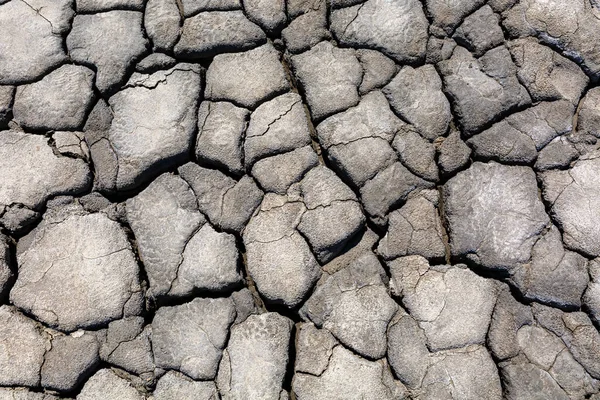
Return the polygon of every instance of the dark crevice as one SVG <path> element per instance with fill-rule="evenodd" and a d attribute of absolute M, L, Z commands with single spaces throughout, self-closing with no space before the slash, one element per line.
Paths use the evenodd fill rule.
<path fill-rule="evenodd" d="M 471 157 L 474 162 L 480 162 L 484 163 L 495 162 L 505 165 L 520 166 L 524 166 L 528 167 L 533 168 L 537 160 L 537 156 L 530 161 L 524 160 L 512 160 L 508 161 L 502 159 L 502 156 L 496 155 L 487 155 L 481 154 L 475 151 L 474 147 L 471 143 L 467 142 L 465 143 L 472 149 L 472 153 Z"/>
<path fill-rule="evenodd" d="M 289 55 L 284 55 L 281 59 L 281 63 L 292 87 L 292 91 L 300 95 L 302 99 L 302 104 L 311 139 L 311 144 L 317 155 L 320 165 L 326 165 L 325 161 L 322 154 L 322 149 L 320 145 L 313 120 L 312 120 L 305 93 L 301 87 L 293 72 Z"/>
<path fill-rule="evenodd" d="M 445 213 L 445 198 L 443 188 L 442 186 L 438 186 L 437 188 L 439 199 L 437 210 L 440 219 L 442 230 L 442 239 L 444 244 L 445 252 L 445 260 L 446 264 L 450 264 L 452 257 L 449 234 L 450 230 L 449 222 L 447 217 Z"/>
<path fill-rule="evenodd" d="M 59 193 L 48 196 L 44 202 L 38 207 L 31 209 L 27 207 L 23 207 L 38 213 L 34 221 L 30 221 L 24 226 L 16 232 L 10 232 L 13 238 L 17 243 L 22 238 L 26 236 L 39 226 L 39 224 L 43 221 L 43 217 L 47 210 L 47 204 L 50 202 L 59 198 L 72 198 L 76 200 L 91 193 L 92 183 L 91 178 L 87 187 L 78 193 Z M 6 229 L 5 228 L 0 225 L 0 228 Z"/>
<path fill-rule="evenodd" d="M 279 314 L 289 319 L 295 323 L 303 322 L 302 318 L 299 315 L 298 311 L 303 305 L 299 305 L 293 308 L 291 308 L 284 304 L 273 302 L 264 301 L 266 312 L 274 312 Z M 310 296 L 312 290 L 308 292 Z M 303 300 L 306 301 L 307 299 Z"/>
<path fill-rule="evenodd" d="M 135 197 L 146 189 L 159 176 L 168 173 L 178 175 L 178 168 L 190 162 L 188 153 L 174 157 L 174 161 L 167 159 L 163 159 L 159 162 L 147 170 L 147 174 L 140 179 L 131 189 L 124 189 L 108 191 L 106 190 L 100 190 L 99 193 L 113 203 L 121 203 Z"/>
<path fill-rule="evenodd" d="M 76 15 L 91 15 L 100 14 L 113 11 L 134 11 L 144 13 L 144 7 L 141 9 L 136 7 L 135 4 L 128 4 L 122 1 L 122 4 L 117 5 L 104 9 L 97 11 L 90 11 L 76 10 Z M 131 2 L 134 3 L 136 2 Z"/>
<path fill-rule="evenodd" d="M 581 109 L 584 101 L 589 91 L 599 86 L 591 80 L 581 93 L 580 99 L 579 97 L 573 116 L 572 125 L 572 133 L 577 132 L 578 120 Z"/>
<path fill-rule="evenodd" d="M 128 222 L 122 220 L 118 222 L 126 235 L 138 267 L 138 277 L 140 285 L 144 294 L 144 300 L 145 300 L 143 317 L 147 320 L 150 314 L 154 312 L 154 304 L 151 298 L 146 295 L 149 288 L 149 281 L 146 269 L 141 257 L 140 251 L 133 231 Z"/>
<path fill-rule="evenodd" d="M 587 66 L 582 58 L 576 56 L 569 51 L 567 51 L 555 43 L 548 40 L 544 40 L 541 34 L 537 32 L 533 37 L 537 39 L 539 44 L 547 47 L 551 49 L 563 57 L 575 63 L 584 73 L 589 79 L 591 83 L 597 83 L 600 78 L 600 74 L 597 73 L 595 74 L 591 72 L 589 67 Z M 511 37 L 511 39 L 519 39 L 516 37 Z M 503 30 L 505 25 L 501 24 Z"/>
<path fill-rule="evenodd" d="M 262 313 L 267 311 L 265 304 L 259 292 L 253 279 L 249 273 L 247 263 L 247 258 L 246 249 L 243 240 L 239 234 L 235 234 L 236 238 L 237 247 L 239 251 L 240 255 L 240 270 L 243 276 L 246 287 L 248 288 L 252 296 L 255 305 L 261 314 Z"/>
<path fill-rule="evenodd" d="M 384 282 L 389 293 L 391 298 L 398 303 L 399 299 L 392 295 L 390 287 L 391 286 L 392 276 L 391 270 L 388 263 L 389 261 L 384 258 L 377 250 L 380 243 L 383 237 L 378 235 L 378 239 L 373 246 L 371 250 L 376 256 L 379 262 L 386 274 L 388 282 Z M 403 305 L 399 304 L 404 309 Z"/>
<path fill-rule="evenodd" d="M 288 354 L 288 362 L 286 366 L 286 370 L 283 381 L 282 385 L 282 389 L 292 394 L 292 381 L 294 376 L 295 368 L 295 364 L 298 334 L 299 330 L 297 321 L 292 328 L 290 339 Z"/>
<path fill-rule="evenodd" d="M 58 332 L 66 334 L 71 334 L 79 329 L 71 330 L 64 330 L 57 326 L 57 324 L 52 324 L 46 323 L 42 321 L 35 315 L 30 311 L 18 307 L 11 302 L 7 302 L 8 305 L 15 306 L 19 312 L 44 328 L 48 328 Z M 91 324 L 84 327 L 78 328 L 86 331 L 98 331 L 107 328 L 109 323 L 113 320 L 97 323 Z M 46 311 L 53 312 L 50 310 L 44 310 Z"/>
<path fill-rule="evenodd" d="M 466 130 L 460 121 L 458 117 L 456 123 L 460 131 L 462 140 L 466 142 L 470 138 L 483 132 L 491 128 L 495 124 L 510 116 L 510 115 L 525 111 L 538 104 L 533 102 L 532 103 L 521 105 L 516 105 L 508 108 L 498 113 L 492 118 L 480 126 L 475 130 L 470 131 Z M 443 90 L 447 97 L 451 99 L 450 103 L 453 110 L 453 115 L 462 115 L 458 107 L 458 101 L 451 93 L 447 91 L 444 84 Z"/>
<path fill-rule="evenodd" d="M 235 292 L 243 288 L 244 287 L 242 283 L 235 283 L 237 284 L 232 284 L 220 290 L 212 290 L 196 288 L 194 289 L 188 294 L 182 296 L 162 295 L 153 299 L 153 310 L 164 307 L 173 307 L 188 303 L 197 298 L 208 298 L 213 299 L 229 297 Z"/>
<path fill-rule="evenodd" d="M 6 243 L 8 248 L 5 261 L 12 275 L 7 281 L 5 285 L 5 289 L 4 293 L 0 292 L 0 305 L 9 303 L 9 294 L 17 279 L 19 271 L 18 266 L 17 258 L 16 243 L 11 237 L 7 235 L 6 238 Z M 1 242 L 0 246 L 2 246 Z"/>

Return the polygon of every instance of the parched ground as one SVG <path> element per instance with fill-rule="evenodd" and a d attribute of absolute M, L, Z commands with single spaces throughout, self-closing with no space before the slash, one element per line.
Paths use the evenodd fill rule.
<path fill-rule="evenodd" d="M 600 1 L 587 0 L 0 0 L 0 400 L 209 400 L 448 399 L 457 400 L 600 399 Z"/>

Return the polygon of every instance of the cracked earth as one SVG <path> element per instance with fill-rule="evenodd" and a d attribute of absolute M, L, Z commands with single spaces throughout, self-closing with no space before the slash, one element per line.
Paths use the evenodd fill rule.
<path fill-rule="evenodd" d="M 600 13 L 600 2 L 591 0 L 0 0 L 0 400 L 371 399 L 459 400 L 504 399 L 600 399 Z"/>

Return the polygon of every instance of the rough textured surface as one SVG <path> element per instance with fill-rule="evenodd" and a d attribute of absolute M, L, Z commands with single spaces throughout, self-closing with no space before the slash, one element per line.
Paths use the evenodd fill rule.
<path fill-rule="evenodd" d="M 537 36 L 544 43 L 556 46 L 564 52 L 573 55 L 590 74 L 597 76 L 600 71 L 600 60 L 598 50 L 598 44 L 586 40 L 586 32 L 595 32 L 600 28 L 600 23 L 596 17 L 598 10 L 598 5 L 594 2 L 589 3 L 581 0 L 572 3 L 558 2 L 547 3 L 540 0 L 527 0 L 515 5 L 504 13 L 506 19 L 504 25 L 511 36 Z"/>
<path fill-rule="evenodd" d="M 33 3 L 38 7 L 33 7 L 25 1 L 0 2 L 0 23 L 3 27 L 3 34 L 0 40 L 0 46 L 3 50 L 0 54 L 0 84 L 20 84 L 37 80 L 45 74 L 66 60 L 67 56 L 64 51 L 61 35 L 68 31 L 74 14 L 69 0 L 51 1 L 38 0 Z M 44 12 L 39 12 L 35 10 L 45 8 Z"/>
<path fill-rule="evenodd" d="M 298 399 L 312 399 L 322 397 L 334 399 L 350 398 L 381 399 L 389 399 L 402 398 L 404 393 L 403 386 L 393 380 L 385 361 L 372 362 L 360 357 L 339 345 L 333 349 L 327 369 L 319 376 L 301 373 L 297 374 L 293 382 L 293 390 Z"/>
<path fill-rule="evenodd" d="M 454 29 L 463 19 L 476 10 L 485 3 L 485 0 L 475 0 L 453 1 L 450 2 L 442 0 L 426 0 L 426 6 L 433 19 L 433 28 L 444 31 L 447 33 L 451 33 Z"/>
<path fill-rule="evenodd" d="M 155 400 L 169 400 L 173 399 L 188 400 L 218 400 L 218 392 L 214 383 L 209 381 L 194 381 L 181 374 L 171 371 L 166 374 L 158 381 L 154 394 Z"/>
<path fill-rule="evenodd" d="M 600 215 L 596 212 L 600 198 L 597 194 L 598 188 L 598 178 L 597 169 L 600 164 L 600 154 L 592 153 L 580 159 L 571 169 L 564 171 L 549 171 L 542 175 L 544 199 L 551 205 L 551 209 L 557 222 L 564 232 L 564 242 L 567 247 L 584 253 L 590 256 L 600 256 L 600 245 L 596 239 Z"/>
<path fill-rule="evenodd" d="M 253 179 L 246 175 L 238 181 L 217 170 L 204 168 L 192 163 L 187 163 L 178 169 L 179 174 L 190 186 L 196 197 L 199 209 L 208 219 L 214 225 L 218 228 L 239 233 L 243 230 L 252 215 L 263 199 L 263 193 L 256 185 Z"/>
<path fill-rule="evenodd" d="M 555 100 L 563 98 L 576 103 L 580 97 L 589 80 L 579 67 L 575 63 L 555 52 L 533 39 L 523 38 L 508 43 L 510 51 L 517 68 L 517 75 L 522 83 L 528 90 L 533 100 L 539 101 L 544 100 Z"/>
<path fill-rule="evenodd" d="M 6 236 L 0 234 L 0 299 L 4 299 L 8 294 L 10 288 L 10 284 L 14 276 L 10 266 L 11 258 L 10 260 L 11 255 L 8 241 Z"/>
<path fill-rule="evenodd" d="M 279 61 L 279 56 L 277 52 L 269 43 L 258 48 L 241 53 L 217 55 L 207 71 L 205 97 L 211 100 L 226 100 L 247 108 L 254 108 L 261 102 L 284 92 L 290 87 L 282 66 Z"/>
<path fill-rule="evenodd" d="M 198 133 L 195 151 L 196 156 L 199 161 L 209 166 L 213 166 L 224 168 L 233 174 L 243 174 L 244 170 L 243 163 L 244 159 L 243 144 L 244 135 L 250 114 L 247 110 L 227 102 L 203 102 L 200 106 L 198 113 Z"/>
<path fill-rule="evenodd" d="M 469 346 L 461 349 L 436 353 L 432 354 L 431 366 L 428 370 L 423 380 L 424 393 L 420 398 L 428 399 L 441 398 L 457 398 L 474 400 L 479 398 L 502 399 L 502 389 L 497 368 L 488 352 L 481 346 Z"/>
<path fill-rule="evenodd" d="M 388 295 L 382 278 L 385 274 L 376 257 L 370 253 L 357 259 L 345 268 L 327 277 L 323 277 L 312 295 L 304 305 L 300 312 L 302 316 L 329 331 L 342 343 L 361 355 L 373 359 L 378 359 L 384 356 L 386 349 L 386 329 L 388 323 L 396 311 L 398 307 Z"/>
<path fill-rule="evenodd" d="M 531 169 L 526 167 L 505 166 L 492 162 L 487 164 L 475 163 L 466 171 L 459 173 L 444 186 L 444 213 L 448 222 L 451 251 L 453 255 L 463 257 L 489 269 L 510 270 L 520 264 L 527 263 L 531 256 L 531 249 L 545 226 L 549 223 L 549 219 L 539 198 L 535 175 Z"/>
<path fill-rule="evenodd" d="M 250 168 L 255 162 L 266 157 L 293 150 L 297 148 L 311 144 L 310 134 L 301 98 L 297 93 L 287 93 L 260 105 L 252 114 L 245 134 L 244 153 L 246 167 Z"/>
<path fill-rule="evenodd" d="M 393 60 L 376 50 L 364 49 L 357 50 L 357 56 L 363 67 L 363 76 L 361 84 L 359 88 L 359 93 L 363 95 L 374 89 L 378 88 L 385 85 L 391 81 L 397 71 L 397 67 Z"/>
<path fill-rule="evenodd" d="M 306 241 L 295 229 L 306 209 L 303 203 L 288 202 L 286 197 L 278 198 L 273 195 L 267 195 L 263 201 L 258 212 L 250 221 L 244 233 L 248 272 L 264 297 L 268 300 L 285 304 L 292 307 L 298 305 L 306 296 L 320 275 L 319 266 Z"/>
<path fill-rule="evenodd" d="M 231 11 L 227 12 L 217 11 L 202 12 L 190 18 L 185 19 L 182 29 L 181 37 L 175 46 L 174 50 L 177 56 L 192 59 L 210 57 L 225 51 L 232 52 L 247 50 L 265 42 L 266 38 L 264 32 L 256 25 L 246 18 L 242 11 Z"/>
<path fill-rule="evenodd" d="M 387 223 L 388 215 L 391 209 L 405 202 L 409 194 L 414 190 L 430 188 L 434 185 L 415 175 L 411 172 L 400 162 L 396 162 L 382 170 L 371 179 L 366 182 L 360 190 L 361 198 L 365 210 L 371 217 L 374 223 L 378 225 L 384 225 Z"/>
<path fill-rule="evenodd" d="M 286 22 L 287 17 L 285 12 L 286 8 L 285 0 L 243 0 L 242 3 L 245 11 L 248 15 L 249 19 L 253 21 L 261 27 L 265 32 L 273 34 L 278 33 Z"/>
<path fill-rule="evenodd" d="M 49 216 L 29 234 L 26 241 L 21 241 L 17 250 L 18 277 L 10 294 L 11 302 L 50 326 L 67 331 L 102 325 L 121 317 L 139 313 L 143 297 L 139 281 L 139 270 L 126 235 L 118 223 L 109 219 L 103 213 L 87 214 L 66 205 L 57 208 L 55 217 Z"/>
<path fill-rule="evenodd" d="M 181 17 L 179 7 L 175 0 L 149 0 L 146 6 L 144 17 L 144 26 L 148 36 L 152 42 L 154 51 L 171 51 L 176 42 L 178 42 L 180 35 L 180 29 Z"/>
<path fill-rule="evenodd" d="M 42 335 L 34 322 L 29 319 L 8 306 L 2 306 L 0 309 L 0 319 L 2 323 L 0 330 L 0 338 L 4 350 L 0 356 L 0 384 L 7 386 L 37 386 L 40 381 L 39 371 L 44 360 L 47 339 Z"/>
<path fill-rule="evenodd" d="M 231 10 L 242 9 L 242 5 L 240 0 L 182 0 L 181 5 L 183 9 L 183 15 L 187 18 L 199 13 L 203 11 L 226 11 Z"/>
<path fill-rule="evenodd" d="M 258 211 L 251 219 L 243 235 L 246 251 L 248 271 L 267 300 L 284 304 L 293 307 L 300 303 L 319 277 L 320 271 L 317 261 L 326 262 L 330 260 L 341 251 L 343 247 L 364 225 L 365 220 L 354 194 L 332 171 L 324 167 L 316 167 L 307 173 L 302 181 L 286 195 L 267 194 Z M 295 188 L 300 193 L 292 193 Z"/>
<path fill-rule="evenodd" d="M 78 15 L 74 18 L 72 28 L 67 38 L 66 43 L 70 57 L 77 62 L 94 66 L 97 71 L 95 85 L 103 93 L 114 91 L 126 81 L 127 69 L 146 53 L 147 40 L 144 36 L 142 25 L 143 14 L 135 11 L 109 11 L 104 13 L 85 15 Z M 119 35 L 114 36 L 110 33 L 117 31 Z"/>
<path fill-rule="evenodd" d="M 51 347 L 45 354 L 43 364 L 40 371 L 41 377 L 41 386 L 54 390 L 67 392 L 76 389 L 79 384 L 85 380 L 99 364 L 100 360 L 98 352 L 99 346 L 96 338 L 93 333 L 84 332 L 79 331 L 76 335 L 60 336 L 57 335 L 52 338 Z"/>
<path fill-rule="evenodd" d="M 167 71 L 160 71 L 150 75 L 134 74 L 125 89 L 116 94 L 109 99 L 109 106 L 112 113 L 112 122 L 108 130 L 99 134 L 97 138 L 90 135 L 92 158 L 97 171 L 96 184 L 101 191 L 119 191 L 131 189 L 143 182 L 147 181 L 170 166 L 187 158 L 192 143 L 197 121 L 196 109 L 198 104 L 198 96 L 201 91 L 200 69 L 196 66 L 188 64 L 181 64 Z"/>
<path fill-rule="evenodd" d="M 13 108 L 13 113 L 15 121 L 24 128 L 35 130 L 76 130 L 82 127 L 85 121 L 87 111 L 91 108 L 91 104 L 93 100 L 93 91 L 94 72 L 87 68 L 70 65 L 65 65 L 53 71 L 44 77 L 41 81 L 19 87 L 16 92 Z"/>
<path fill-rule="evenodd" d="M 349 46 L 365 47 L 380 50 L 400 63 L 407 62 L 413 62 L 423 57 L 425 53 L 427 32 L 427 21 L 420 2 L 416 0 L 407 0 L 396 2 L 391 2 L 379 0 L 368 0 L 360 5 L 334 10 L 331 16 L 331 29 L 333 33 L 342 44 Z"/>
<path fill-rule="evenodd" d="M 495 124 L 490 128 L 473 137 L 466 142 L 473 148 L 475 157 L 485 160 L 494 160 L 505 163 L 524 164 L 530 164 L 537 158 L 538 150 L 543 148 L 555 138 L 571 131 L 573 127 L 572 125 L 574 108 L 569 101 L 562 100 L 551 102 L 543 102 L 524 111 L 512 114 L 503 120 Z"/>
<path fill-rule="evenodd" d="M 45 393 L 35 392 L 25 388 L 18 388 L 0 388 L 0 396 L 12 400 L 59 400 L 59 398 L 53 395 Z"/>
<path fill-rule="evenodd" d="M 176 65 L 177 61 L 173 58 L 165 54 L 161 53 L 152 53 L 144 58 L 136 64 L 135 68 L 136 72 L 145 73 L 152 73 L 162 69 L 168 69 Z"/>
<path fill-rule="evenodd" d="M 245 321 L 233 327 L 226 351 L 221 362 L 217 384 L 224 398 L 252 398 L 279 399 L 282 391 L 282 385 L 289 357 L 288 352 L 292 326 L 292 321 L 276 313 L 265 313 L 265 314 L 249 316 Z"/>
<path fill-rule="evenodd" d="M 549 393 L 555 398 L 580 398 L 597 392 L 600 383 L 596 380 L 598 375 L 589 357 L 595 357 L 597 350 L 598 332 L 591 325 L 591 321 L 582 312 L 566 313 L 559 310 L 535 304 L 530 307 L 516 302 L 505 289 L 500 296 L 494 311 L 493 324 L 490 333 L 490 345 L 495 355 L 504 361 L 499 364 L 501 374 L 511 399 L 531 396 L 539 390 Z M 587 344 L 580 341 L 584 336 Z"/>
<path fill-rule="evenodd" d="M 326 151 L 327 157 L 335 168 L 355 185 L 359 187 L 372 178 L 382 169 L 392 164 L 397 158 L 390 144 L 396 133 L 405 127 L 404 123 L 393 114 L 383 94 L 376 91 L 364 96 L 358 105 L 328 118 L 317 126 L 317 134 L 320 143 Z"/>
<path fill-rule="evenodd" d="M 310 49 L 313 46 L 324 40 L 331 39 L 331 34 L 327 28 L 327 9 L 326 2 L 322 0 L 318 0 L 311 2 L 296 2 L 305 7 L 307 9 L 295 10 L 292 3 L 287 1 L 288 15 L 295 17 L 281 33 L 282 38 L 288 50 L 292 53 L 300 53 Z"/>
<path fill-rule="evenodd" d="M 600 131 L 598 127 L 598 124 L 600 120 L 600 90 L 597 88 L 593 88 L 587 92 L 584 98 L 582 99 L 577 122 L 577 130 L 590 134 L 596 137 L 600 137 Z"/>
<path fill-rule="evenodd" d="M 0 129 L 6 128 L 8 124 L 11 119 L 12 113 L 12 108 L 15 90 L 15 86 L 4 85 L 0 85 Z"/>
<path fill-rule="evenodd" d="M 442 82 L 433 65 L 427 65 L 419 68 L 404 67 L 383 90 L 394 110 L 405 119 L 416 127 L 425 138 L 432 140 L 446 133 L 451 117 L 450 106 L 442 91 Z"/>
<path fill-rule="evenodd" d="M 133 386 L 131 382 L 126 379 L 119 376 L 116 372 L 111 369 L 101 369 L 92 377 L 88 380 L 82 390 L 77 396 L 77 400 L 99 400 L 107 397 L 112 398 L 119 398 L 125 400 L 143 400 L 144 398 L 140 392 Z"/>
<path fill-rule="evenodd" d="M 21 205 L 24 211 L 40 209 L 51 196 L 66 194 L 78 194 L 89 188 L 91 179 L 89 167 L 83 160 L 60 157 L 54 154 L 46 139 L 42 136 L 32 135 L 16 131 L 5 131 L 0 136 L 0 178 L 2 182 L 0 189 L 0 206 L 4 209 L 0 221 L 8 228 L 14 227 L 17 231 L 22 223 L 27 223 L 30 217 L 27 213 L 23 214 L 11 215 L 10 209 L 15 205 Z"/>
<path fill-rule="evenodd" d="M 154 358 L 157 366 L 164 369 L 175 369 L 197 380 L 214 379 L 225 346 L 229 328 L 236 315 L 235 306 L 232 299 L 207 299 L 197 298 L 190 302 L 179 306 L 161 308 L 154 317 L 152 337 Z"/>
<path fill-rule="evenodd" d="M 142 0 L 77 0 L 76 5 L 76 11 L 79 13 L 94 13 L 116 9 L 123 9 L 139 11 L 143 11 L 144 1 Z"/>
<path fill-rule="evenodd" d="M 468 163 L 472 150 L 461 138 L 459 132 L 453 131 L 445 138 L 437 148 L 438 157 L 437 162 L 441 173 L 447 175 L 451 175 L 464 167 Z"/>
<path fill-rule="evenodd" d="M 443 259 L 446 251 L 443 239 L 443 230 L 438 208 L 438 193 L 434 191 L 423 191 L 424 195 L 409 199 L 403 207 L 390 213 L 387 233 L 381 240 L 378 247 L 378 253 L 386 259 L 392 259 L 400 256 L 411 255 L 420 255 L 429 259 Z"/>
<path fill-rule="evenodd" d="M 305 146 L 286 153 L 280 154 L 262 159 L 256 162 L 253 166 L 251 172 L 261 187 L 267 192 L 271 192 L 284 195 L 291 185 L 299 181 L 304 175 L 308 171 L 319 164 L 318 156 L 311 146 Z"/>
<path fill-rule="evenodd" d="M 151 342 L 151 325 L 144 326 L 144 317 L 128 317 L 109 323 L 108 328 L 99 335 L 99 341 L 100 345 L 99 354 L 102 360 L 134 374 L 138 374 L 143 377 L 146 376 L 152 376 L 155 367 Z"/>
<path fill-rule="evenodd" d="M 238 255 L 234 237 L 226 233 L 218 233 L 206 222 L 206 218 L 198 211 L 196 197 L 188 185 L 182 178 L 169 174 L 164 174 L 151 183 L 147 189 L 127 202 L 127 216 L 136 237 L 140 256 L 146 268 L 150 286 L 149 295 L 153 297 L 164 296 L 183 296 L 191 294 L 194 289 L 221 290 L 240 281 L 240 277 L 237 271 Z"/>
<path fill-rule="evenodd" d="M 463 129 L 468 133 L 481 130 L 484 126 L 502 114 L 530 103 L 531 99 L 525 88 L 519 82 L 516 75 L 517 70 L 507 49 L 501 46 L 491 50 L 478 59 L 462 47 L 457 47 L 454 51 L 451 58 L 438 64 L 448 93 L 453 103 L 454 110 Z"/>
<path fill-rule="evenodd" d="M 600 399 L 600 44 L 600 0 L 0 0 L 0 400 L 361 399 L 461 400 Z"/>
<path fill-rule="evenodd" d="M 453 37 L 456 41 L 470 50 L 476 56 L 482 56 L 486 51 L 503 43 L 504 39 L 504 35 L 499 23 L 501 18 L 495 13 L 489 5 L 485 5 L 464 19 L 463 23 L 455 30 Z"/>
<path fill-rule="evenodd" d="M 493 309 L 496 299 L 496 286 L 494 281 L 480 277 L 462 265 L 453 267 L 447 266 L 430 267 L 425 259 L 419 256 L 410 256 L 396 259 L 388 263 L 392 276 L 391 287 L 396 294 L 403 297 L 406 308 L 424 331 L 429 349 L 433 351 L 462 347 L 471 344 L 484 344 Z"/>
<path fill-rule="evenodd" d="M 316 45 L 306 52 L 292 57 L 292 63 L 294 71 L 301 86 L 305 92 L 306 99 L 313 118 L 318 120 L 355 105 L 359 102 L 358 90 L 363 72 L 360 64 L 353 50 L 335 48 L 328 42 L 324 41 Z"/>
<path fill-rule="evenodd" d="M 525 297 L 542 303 L 558 305 L 564 307 L 581 307 L 581 296 L 589 284 L 589 279 L 586 258 L 576 253 L 563 249 L 560 232 L 554 225 L 537 241 L 532 249 L 531 261 L 512 273 L 515 284 Z"/>

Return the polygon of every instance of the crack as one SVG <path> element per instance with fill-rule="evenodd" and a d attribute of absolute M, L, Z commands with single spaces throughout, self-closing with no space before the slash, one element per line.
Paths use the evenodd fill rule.
<path fill-rule="evenodd" d="M 200 223 L 194 230 L 186 240 L 182 249 L 179 262 L 176 267 L 175 272 L 175 276 L 171 281 L 168 290 L 165 292 L 166 296 L 170 294 L 174 286 L 178 283 L 180 267 L 184 263 L 185 259 L 184 257 L 187 247 L 191 240 L 192 240 L 202 227 L 204 227 L 205 223 Z"/>
<path fill-rule="evenodd" d="M 263 241 L 265 240 L 256 240 L 248 241 L 245 246 L 249 245 L 254 244 L 266 244 L 275 243 L 284 239 L 293 237 L 294 235 L 298 234 L 302 235 L 294 228 L 294 231 L 288 234 L 286 234 L 276 239 Z"/>
<path fill-rule="evenodd" d="M 110 256 L 123 251 L 130 250 L 130 248 L 129 247 L 125 247 L 102 255 L 93 257 L 87 257 L 83 254 L 82 253 L 82 258 L 89 260 L 99 259 L 102 258 Z"/>
<path fill-rule="evenodd" d="M 445 251 L 445 262 L 450 266 L 452 255 L 450 243 L 450 238 L 449 234 L 451 232 L 448 219 L 445 212 L 445 201 L 444 190 L 443 186 L 439 186 L 435 189 L 437 189 L 439 197 L 438 205 L 436 208 L 439 218 L 442 231 L 442 241 L 444 245 Z"/>
<path fill-rule="evenodd" d="M 328 146 L 322 146 L 327 150 L 328 150 L 335 147 L 341 146 L 345 146 L 352 143 L 358 142 L 362 140 L 369 139 L 378 139 L 383 141 L 387 144 L 389 145 L 390 143 L 389 141 L 382 137 L 375 134 L 373 134 L 373 135 L 361 137 L 353 139 L 340 141 L 327 147 Z M 397 132 L 393 135 L 395 136 Z"/>
<path fill-rule="evenodd" d="M 58 35 L 59 33 L 60 32 L 56 32 L 54 27 L 51 21 L 42 14 L 41 11 L 44 7 L 40 7 L 39 9 L 34 8 L 34 7 L 24 0 L 19 0 L 26 5 L 38 15 L 50 24 L 51 28 L 53 34 Z"/>
<path fill-rule="evenodd" d="M 213 102 L 209 101 L 207 101 L 207 111 L 202 121 L 198 120 L 198 132 L 196 136 L 195 145 L 196 148 L 198 148 L 198 143 L 201 137 L 203 132 L 205 132 L 204 127 L 206 123 L 210 116 L 212 110 L 212 106 Z"/>
<path fill-rule="evenodd" d="M 317 374 L 312 373 L 308 371 L 299 370 L 295 372 L 298 374 L 302 374 L 309 375 L 315 377 L 321 377 L 329 368 L 333 354 L 335 349 L 339 346 L 343 348 L 347 348 L 344 345 L 339 342 L 336 337 L 336 342 L 331 349 L 328 355 L 327 363 L 325 367 L 321 373 Z M 325 328 L 321 328 L 326 330 L 331 334 L 328 329 Z M 350 351 L 354 354 L 355 354 L 351 349 L 347 349 Z"/>
<path fill-rule="evenodd" d="M 309 211 L 318 209 L 323 208 L 327 208 L 333 206 L 334 204 L 345 203 L 351 203 L 358 204 L 358 200 L 350 198 L 348 199 L 335 199 L 330 202 L 326 204 L 319 204 L 312 208 L 306 208 L 306 211 Z M 301 218 L 303 217 L 305 213 L 304 212 Z"/>
<path fill-rule="evenodd" d="M 270 130 L 271 126 L 278 122 L 280 120 L 284 117 L 291 112 L 295 105 L 301 103 L 301 100 L 297 100 L 292 103 L 286 111 L 285 111 L 269 123 L 268 124 L 266 128 L 262 133 L 255 135 L 250 136 L 246 136 L 246 140 L 257 137 L 260 137 L 266 135 L 269 130 Z"/>
<path fill-rule="evenodd" d="M 46 363 L 47 359 L 47 355 L 52 349 L 53 342 L 53 338 L 51 334 L 46 333 L 47 337 L 46 338 L 47 341 L 42 360 L 43 360 L 41 364 L 40 365 L 38 374 L 39 378 L 39 383 L 41 386 L 42 376 L 42 372 Z M 44 335 L 45 332 L 41 331 L 40 330 L 40 335 Z"/>
<path fill-rule="evenodd" d="M 122 345 L 136 341 L 143 333 L 143 331 L 144 327 L 141 332 L 130 339 L 121 341 L 116 345 L 114 349 L 109 352 L 109 354 L 104 357 L 109 363 L 111 357 L 121 346 Z"/>
<path fill-rule="evenodd" d="M 316 152 L 320 165 L 327 165 L 323 156 L 323 151 L 320 145 L 313 120 L 312 119 L 304 91 L 302 91 L 290 66 L 290 62 L 289 57 L 284 55 L 281 60 L 281 63 L 287 76 L 291 86 L 291 91 L 300 95 L 302 99 L 302 105 L 306 121 L 308 126 L 311 139 L 311 144 L 314 151 Z"/>
<path fill-rule="evenodd" d="M 220 205 L 220 209 L 218 219 L 218 225 L 220 226 L 222 222 L 223 218 L 223 209 L 227 194 L 232 190 L 237 187 L 238 182 L 237 181 L 234 185 L 228 188 L 222 193 L 221 198 Z"/>
<path fill-rule="evenodd" d="M 155 81 L 153 85 L 146 85 L 146 82 L 151 79 L 154 74 L 143 74 L 147 76 L 142 80 L 137 82 L 131 83 L 127 83 L 121 87 L 120 91 L 122 91 L 131 88 L 139 88 L 141 87 L 152 90 L 158 87 L 158 85 L 167 83 L 168 77 L 176 72 L 192 72 L 197 74 L 197 71 L 193 68 L 183 68 L 179 66 L 173 68 L 166 73 L 165 72 L 163 77 Z"/>
<path fill-rule="evenodd" d="M 362 3 L 357 7 L 357 8 L 355 16 L 352 19 L 345 27 L 343 31 L 341 37 L 346 36 L 346 34 L 347 30 L 352 23 L 357 19 L 361 10 L 367 2 L 366 1 Z"/>

